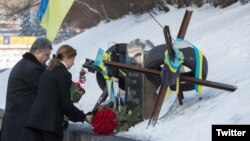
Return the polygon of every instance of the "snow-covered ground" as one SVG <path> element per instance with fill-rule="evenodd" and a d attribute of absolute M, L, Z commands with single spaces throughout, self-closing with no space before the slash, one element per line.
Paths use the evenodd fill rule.
<path fill-rule="evenodd" d="M 211 128 L 213 124 L 250 124 L 250 94 L 248 88 L 250 84 L 250 34 L 250 3 L 242 6 L 238 3 L 224 9 L 214 8 L 207 5 L 200 8 L 190 7 L 193 13 L 185 39 L 191 42 L 201 49 L 208 60 L 209 66 L 208 80 L 239 86 L 235 92 L 229 92 L 211 88 L 203 87 L 203 98 L 200 102 L 195 91 L 188 92 L 184 93 L 185 100 L 183 106 L 178 106 L 171 116 L 158 120 L 156 126 L 147 128 L 148 120 L 142 122 L 133 127 L 127 132 L 118 133 L 119 136 L 124 136 L 145 141 L 195 141 L 193 140 L 211 141 Z M 107 23 L 102 23 L 95 27 L 87 30 L 83 33 L 73 38 L 55 46 L 54 53 L 57 47 L 63 44 L 69 44 L 77 49 L 78 55 L 75 61 L 75 65 L 71 70 L 74 80 L 77 80 L 79 71 L 86 58 L 94 59 L 98 48 L 106 49 L 115 43 L 128 43 L 137 38 L 144 40 L 149 40 L 155 45 L 163 44 L 165 42 L 162 28 L 147 14 L 140 16 L 127 16 L 124 18 Z M 87 92 L 77 105 L 81 109 L 87 112 L 91 110 L 101 93 L 96 81 L 95 75 L 91 73 L 87 73 L 87 81 L 84 86 Z M 183 17 L 186 9 L 176 9 L 172 7 L 170 12 L 166 13 L 160 13 L 154 17 L 163 25 L 169 25 L 173 37 L 176 37 Z M 1 89 L 0 94 L 0 107 L 5 108 L 5 102 L 7 81 L 10 70 L 0 73 L 0 85 Z"/>

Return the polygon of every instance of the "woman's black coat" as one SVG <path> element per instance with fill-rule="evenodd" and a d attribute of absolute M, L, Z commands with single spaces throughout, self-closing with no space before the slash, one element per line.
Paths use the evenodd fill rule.
<path fill-rule="evenodd" d="M 37 95 L 38 86 L 39 80 L 41 73 L 45 70 L 45 66 L 40 63 L 36 58 L 35 56 L 30 53 L 25 53 L 20 61 L 13 67 L 9 76 L 7 91 L 6 98 L 6 104 L 4 118 L 2 123 L 1 140 L 4 141 L 17 141 L 17 140 L 26 124 L 29 113 L 30 108 L 34 101 Z"/>
<path fill-rule="evenodd" d="M 29 127 L 52 132 L 62 137 L 63 135 L 63 122 L 64 114 L 69 117 L 70 120 L 75 122 L 78 121 L 84 122 L 86 116 L 84 113 L 74 106 L 70 98 L 70 89 L 72 82 L 71 75 L 63 64 L 60 64 L 60 67 L 54 70 L 50 71 L 51 70 L 46 70 L 42 73 L 39 84 L 38 96 L 32 106 L 31 109 L 28 121 L 28 127 Z"/>

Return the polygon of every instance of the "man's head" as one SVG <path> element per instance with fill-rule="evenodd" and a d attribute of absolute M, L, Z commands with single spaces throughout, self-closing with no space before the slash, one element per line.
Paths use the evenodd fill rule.
<path fill-rule="evenodd" d="M 50 56 L 52 48 L 51 42 L 45 38 L 38 38 L 32 45 L 30 50 L 30 54 L 31 52 L 37 59 L 41 64 L 46 64 L 46 62 L 49 58 L 50 60 Z"/>

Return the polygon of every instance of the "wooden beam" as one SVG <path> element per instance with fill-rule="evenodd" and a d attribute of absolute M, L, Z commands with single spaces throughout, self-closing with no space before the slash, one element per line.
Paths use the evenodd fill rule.
<path fill-rule="evenodd" d="M 178 33 L 177 38 L 184 39 L 188 26 L 192 15 L 192 11 L 190 11 L 186 10 L 183 20 Z"/>
<path fill-rule="evenodd" d="M 173 48 L 173 44 L 172 43 L 170 31 L 168 26 L 165 26 L 163 30 L 164 35 L 165 39 L 166 45 L 167 50 L 170 57 L 171 58 L 173 58 L 171 59 L 175 58 L 175 54 Z"/>
<path fill-rule="evenodd" d="M 188 83 L 197 84 L 209 87 L 214 88 L 220 89 L 233 92 L 234 91 L 237 89 L 237 86 L 225 84 L 217 82 L 216 82 L 205 80 L 198 79 L 191 77 L 181 75 L 180 78 L 180 80 Z M 157 70 L 147 68 L 143 68 L 131 65 L 121 63 L 110 61 L 103 61 L 104 64 L 110 66 L 110 67 L 114 67 L 118 68 L 125 69 L 132 71 L 143 73 L 151 74 L 156 75 L 160 75 L 161 72 Z"/>

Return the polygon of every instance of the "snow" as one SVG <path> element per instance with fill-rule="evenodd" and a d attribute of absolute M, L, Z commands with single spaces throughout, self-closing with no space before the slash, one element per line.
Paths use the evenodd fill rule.
<path fill-rule="evenodd" d="M 208 61 L 209 69 L 207 80 L 235 85 L 239 88 L 234 92 L 229 92 L 212 88 L 203 87 L 202 101 L 195 91 L 185 92 L 183 97 L 185 97 L 183 106 L 178 105 L 171 115 L 158 121 L 155 127 L 149 126 L 147 129 L 148 119 L 142 122 L 133 127 L 127 132 L 121 132 L 116 135 L 123 136 L 145 141 L 165 141 L 169 140 L 178 141 L 191 141 L 196 140 L 211 141 L 211 129 L 213 124 L 250 124 L 250 101 L 249 103 L 250 96 L 248 89 L 250 82 L 250 53 L 249 49 L 250 41 L 250 13 L 250 3 L 243 5 L 237 3 L 229 7 L 223 9 L 210 7 L 210 5 L 206 5 L 201 8 L 189 7 L 189 10 L 193 10 L 193 14 L 185 38 L 202 50 Z M 149 40 L 155 45 L 163 44 L 165 42 L 162 28 L 147 14 L 140 16 L 136 16 L 130 15 L 123 18 L 106 23 L 102 23 L 97 26 L 87 30 L 83 33 L 60 44 L 55 46 L 53 53 L 61 44 L 69 44 L 76 48 L 78 52 L 74 67 L 70 70 L 74 80 L 77 80 L 80 69 L 86 58 L 94 59 L 98 48 L 106 49 L 115 43 L 128 43 L 134 39 Z M 95 75 L 91 73 L 87 73 L 87 81 L 84 86 L 87 92 L 77 105 L 81 109 L 87 112 L 91 110 L 101 93 L 101 91 L 96 81 Z M 171 6 L 171 11 L 167 13 L 159 13 L 154 17 L 163 25 L 169 25 L 172 36 L 176 37 L 183 17 L 186 9 L 177 9 Z M 0 84 L 1 90 L 0 95 L 0 107 L 4 109 L 6 95 L 7 81 L 10 70 L 0 73 Z M 163 105 L 162 112 L 166 109 Z"/>

